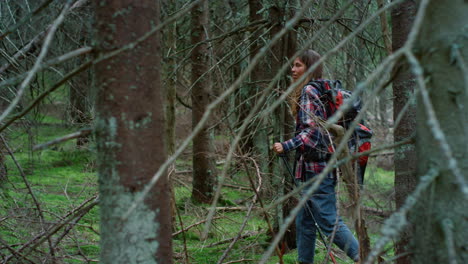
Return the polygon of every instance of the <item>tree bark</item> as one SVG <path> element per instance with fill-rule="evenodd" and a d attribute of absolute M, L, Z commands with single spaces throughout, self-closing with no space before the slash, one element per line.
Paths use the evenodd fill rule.
<path fill-rule="evenodd" d="M 281 114 L 284 116 L 282 118 L 284 122 L 282 127 L 283 131 L 282 132 L 285 138 L 290 138 L 294 136 L 295 126 L 294 118 L 291 114 L 288 107 L 285 102 L 280 109 L 282 109 Z M 292 57 L 295 53 L 297 49 L 297 35 L 296 31 L 290 31 L 285 38 L 285 58 L 288 59 Z M 291 224 L 286 233 L 284 239 L 288 249 L 293 249 L 297 248 L 296 239 L 296 226 L 295 222 Z M 298 201 L 296 197 L 290 197 L 283 205 L 283 218 L 286 218 L 294 208 L 297 205 Z M 284 193 L 286 194 L 290 192 L 294 189 L 294 182 L 288 177 L 291 177 L 286 170 L 283 169 L 283 176 L 285 177 L 284 186 Z M 287 12 L 288 19 L 295 15 L 295 9 L 291 7 Z M 288 85 L 287 81 L 288 80 L 284 79 L 283 91 Z"/>
<path fill-rule="evenodd" d="M 192 66 L 191 75 L 192 87 L 192 124 L 194 128 L 198 124 L 210 102 L 211 82 L 211 77 L 209 72 L 209 55 L 208 44 L 202 42 L 208 39 L 207 34 L 209 30 L 209 10 L 208 1 L 205 0 L 192 9 L 192 24 L 191 41 L 194 46 L 191 54 Z M 215 169 L 212 142 L 209 129 L 209 124 L 206 124 L 200 133 L 193 138 L 193 180 L 192 199 L 197 202 L 204 203 L 211 203 L 214 196 L 215 178 Z"/>
<path fill-rule="evenodd" d="M 165 33 L 167 37 L 167 49 L 171 51 L 170 57 L 167 64 L 169 69 L 169 78 L 167 82 L 165 94 L 165 129 L 165 139 L 167 152 L 169 156 L 174 155 L 176 148 L 176 108 L 177 86 L 177 75 L 176 68 L 177 62 L 173 55 L 177 50 L 177 23 L 175 22 L 167 27 L 167 31 Z M 177 211 L 174 191 L 174 187 L 172 179 L 173 174 L 168 175 L 171 195 L 171 220 L 173 224 L 173 231 L 175 230 L 176 216 Z M 171 6 L 168 13 L 174 13 L 177 9 L 177 1 L 172 0 L 167 3 Z M 175 172 L 175 164 L 173 164 L 169 170 Z"/>
<path fill-rule="evenodd" d="M 417 174 L 420 178 L 431 169 L 436 169 L 439 173 L 437 178 L 423 195 L 414 211 L 411 220 L 415 225 L 415 234 L 410 241 L 413 246 L 413 263 L 468 263 L 468 252 L 467 248 L 468 226 L 466 205 L 468 201 L 466 192 L 468 176 L 468 164 L 465 159 L 468 155 L 468 107 L 466 107 L 468 100 L 467 78 L 468 39 L 466 35 L 466 26 L 468 22 L 468 2 L 459 0 L 450 0 L 446 1 L 430 1 L 416 45 L 414 49 L 422 67 L 422 79 L 418 79 L 418 84 L 425 83 L 429 93 L 418 96 L 417 111 L 417 141 L 416 145 L 418 162 Z M 433 112 L 428 112 L 429 103 L 433 105 Z M 433 119 L 434 115 L 438 122 Z"/>
<path fill-rule="evenodd" d="M 125 218 L 128 210 L 139 196 L 160 166 L 166 159 L 164 143 L 164 122 L 160 75 L 160 35 L 155 34 L 129 51 L 100 62 L 95 67 L 96 83 L 98 91 L 96 107 L 97 115 L 95 131 L 97 139 L 101 226 L 101 263 L 172 263 L 171 232 L 169 201 L 170 197 L 166 176 L 161 177 L 151 190 L 149 195 Z M 114 1 L 101 0 L 94 1 L 95 17 L 95 40 L 98 55 L 117 49 L 135 40 L 159 24 L 160 9 L 159 1 L 134 1 L 130 0 Z"/>
<path fill-rule="evenodd" d="M 399 142 L 410 137 L 415 133 L 416 125 L 415 109 L 416 107 L 414 97 L 415 78 L 408 67 L 406 62 L 402 62 L 395 66 L 395 70 L 396 74 L 393 83 L 393 101 L 394 107 L 393 118 L 395 121 L 408 102 L 410 106 L 403 115 L 399 125 L 394 128 L 394 142 Z M 403 205 L 406 198 L 415 188 L 417 179 L 416 174 L 416 163 L 417 165 L 416 153 L 414 144 L 411 144 L 395 149 L 394 161 L 395 171 L 394 187 L 395 191 L 395 199 L 396 207 L 399 208 Z M 405 1 L 393 9 L 391 14 L 392 20 L 392 49 L 394 51 L 402 47 L 405 43 L 412 26 L 417 7 L 415 1 Z M 414 227 L 410 226 L 402 233 L 400 241 L 395 244 L 395 254 L 402 256 L 395 261 L 399 264 L 405 264 L 411 262 L 407 247 L 409 241 Z"/>
<path fill-rule="evenodd" d="M 283 195 L 289 193 L 294 187 L 291 177 L 278 158 L 274 152 L 269 152 L 269 142 L 264 139 L 269 137 L 265 130 L 263 135 L 258 133 L 259 140 L 253 141 L 258 145 L 257 149 L 261 150 L 260 143 L 264 145 L 263 150 L 258 155 L 270 156 L 270 160 L 274 160 L 270 169 L 274 176 L 270 182 L 265 184 L 272 190 L 280 190 L 280 193 L 273 193 L 273 195 Z M 296 51 L 296 38 L 297 36 L 295 31 L 291 31 L 281 39 L 277 44 L 272 47 L 271 53 L 274 56 L 269 56 L 266 65 L 271 68 L 264 75 L 266 80 L 271 82 L 279 71 L 286 60 L 293 56 Z M 286 102 L 273 112 L 272 119 L 273 142 L 281 142 L 294 136 L 294 117 L 291 115 Z M 284 1 L 273 0 L 269 10 L 269 19 L 274 28 L 271 31 L 270 38 L 280 32 L 284 26 L 284 22 L 294 16 L 294 9 L 289 7 Z M 290 211 L 294 208 L 298 201 L 295 197 L 292 197 L 278 207 L 275 218 L 275 229 L 280 227 L 286 217 L 290 215 Z M 296 248 L 296 227 L 294 222 L 288 229 L 281 243 L 282 250 L 285 251 Z M 288 86 L 288 82 L 285 75 L 281 77 L 275 85 L 278 91 L 284 92 Z M 263 142 L 258 141 L 262 138 Z M 267 168 L 268 164 L 263 165 Z"/>

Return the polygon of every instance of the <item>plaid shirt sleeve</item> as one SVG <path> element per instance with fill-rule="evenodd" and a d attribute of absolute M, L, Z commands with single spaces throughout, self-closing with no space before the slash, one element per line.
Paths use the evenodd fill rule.
<path fill-rule="evenodd" d="M 312 148 L 316 146 L 320 139 L 322 133 L 317 124 L 317 116 L 325 120 L 325 113 L 320 101 L 317 89 L 313 85 L 308 85 L 303 88 L 301 95 L 300 105 L 297 118 L 297 133 L 295 137 L 282 143 L 285 152 L 287 152 L 300 147 L 303 150 L 305 146 Z"/>

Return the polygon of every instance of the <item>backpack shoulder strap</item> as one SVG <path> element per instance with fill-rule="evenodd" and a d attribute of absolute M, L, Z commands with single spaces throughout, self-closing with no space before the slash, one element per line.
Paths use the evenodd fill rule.
<path fill-rule="evenodd" d="M 311 80 L 305 85 L 310 85 L 316 88 L 318 91 L 320 95 L 319 96 L 325 93 L 326 89 L 325 85 L 324 84 L 324 80 Z"/>

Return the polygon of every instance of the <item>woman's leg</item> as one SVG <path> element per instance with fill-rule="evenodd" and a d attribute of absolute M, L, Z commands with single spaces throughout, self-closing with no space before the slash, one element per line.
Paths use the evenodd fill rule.
<path fill-rule="evenodd" d="M 338 224 L 336 221 L 337 217 L 335 187 L 335 180 L 331 178 L 327 177 L 320 185 L 318 189 L 310 199 L 314 218 L 324 235 L 328 237 L 331 236 L 336 222 L 338 225 L 333 242 L 341 249 L 352 259 L 356 262 L 359 258 L 359 251 L 358 242 L 352 233 L 342 220 L 339 217 Z"/>
<path fill-rule="evenodd" d="M 307 206 L 302 207 L 296 217 L 296 238 L 298 253 L 298 258 L 299 262 L 304 263 L 313 263 L 314 261 L 315 246 L 316 238 L 316 227 L 312 217 L 309 205 L 305 205 Z M 301 183 L 298 179 L 296 184 L 300 185 Z"/>

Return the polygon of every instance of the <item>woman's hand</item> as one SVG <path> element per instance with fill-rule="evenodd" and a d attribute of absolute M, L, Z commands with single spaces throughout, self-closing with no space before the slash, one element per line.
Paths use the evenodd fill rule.
<path fill-rule="evenodd" d="M 276 153 L 280 154 L 284 152 L 284 149 L 281 143 L 274 143 L 273 148 L 273 149 Z"/>

